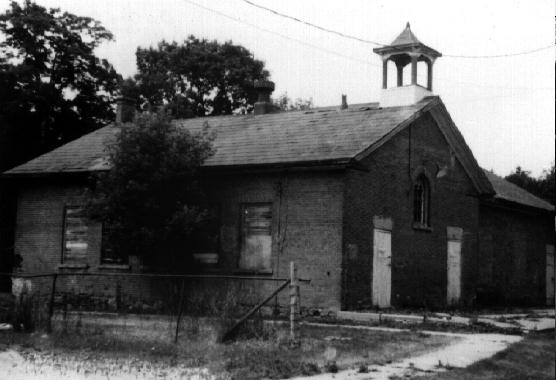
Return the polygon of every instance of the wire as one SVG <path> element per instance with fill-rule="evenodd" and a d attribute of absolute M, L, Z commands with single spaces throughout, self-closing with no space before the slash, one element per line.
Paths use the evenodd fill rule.
<path fill-rule="evenodd" d="M 277 15 L 281 17 L 287 18 L 314 28 L 346 38 L 354 40 L 365 43 L 372 44 L 378 46 L 387 46 L 381 43 L 361 38 L 351 35 L 340 32 L 317 25 L 285 14 L 281 13 L 269 8 L 259 5 L 248 0 L 241 0 L 244 2 L 252 6 L 259 8 Z"/>
<path fill-rule="evenodd" d="M 320 26 L 277 11 L 252 2 L 248 0 L 240 0 L 249 5 L 269 12 L 270 12 L 278 16 L 289 19 L 320 30 L 329 33 L 337 35 L 341 37 L 365 43 L 380 46 L 387 46 L 389 45 L 347 34 Z M 546 46 L 524 51 L 504 54 L 490 55 L 465 55 L 443 54 L 443 57 L 473 59 L 497 58 L 510 57 L 530 54 L 549 49 L 555 46 L 551 44 Z"/>
<path fill-rule="evenodd" d="M 345 55 L 335 51 L 331 50 L 299 40 L 277 32 L 266 29 L 250 23 L 238 18 L 228 15 L 224 13 L 204 6 L 195 2 L 188 0 L 182 0 L 207 11 L 221 16 L 231 20 L 251 27 L 264 32 L 276 35 L 280 37 L 317 50 L 346 59 L 357 62 L 378 67 L 378 65 L 374 65 L 369 62 L 365 60 Z"/>
<path fill-rule="evenodd" d="M 443 57 L 460 58 L 474 59 L 477 58 L 497 58 L 510 57 L 530 54 L 549 49 L 555 46 L 551 44 L 546 46 L 530 50 L 520 52 L 504 54 L 494 55 L 451 55 L 443 54 Z"/>

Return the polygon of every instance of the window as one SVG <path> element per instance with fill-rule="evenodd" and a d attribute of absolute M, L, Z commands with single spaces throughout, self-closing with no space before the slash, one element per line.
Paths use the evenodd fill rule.
<path fill-rule="evenodd" d="M 258 271 L 271 271 L 271 257 L 272 237 L 271 233 L 272 217 L 272 204 L 246 204 L 242 206 L 241 233 L 241 248 L 239 266 L 241 270 Z"/>
<path fill-rule="evenodd" d="M 114 232 L 108 223 L 103 223 L 102 228 L 102 234 L 101 257 L 101 264 L 115 265 L 124 264 L 128 264 L 128 257 L 119 249 L 112 243 L 111 236 Z"/>
<path fill-rule="evenodd" d="M 414 225 L 418 227 L 430 227 L 430 183 L 425 175 L 421 174 L 417 178 L 414 184 Z"/>
<path fill-rule="evenodd" d="M 220 243 L 220 207 L 216 203 L 203 206 L 205 210 L 204 216 L 198 226 L 197 226 L 191 242 L 192 250 L 194 259 L 202 265 L 211 266 L 218 264 Z"/>
<path fill-rule="evenodd" d="M 87 219 L 84 210 L 81 206 L 67 206 L 64 210 L 64 226 L 63 245 L 62 262 L 84 262 L 86 259 L 88 247 L 88 230 Z"/>

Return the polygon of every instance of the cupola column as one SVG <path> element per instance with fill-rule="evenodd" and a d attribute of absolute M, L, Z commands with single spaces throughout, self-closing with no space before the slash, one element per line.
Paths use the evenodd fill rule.
<path fill-rule="evenodd" d="M 411 58 L 411 83 L 412 85 L 416 85 L 417 83 L 417 68 L 418 56 L 416 55 L 410 54 Z"/>
<path fill-rule="evenodd" d="M 383 56 L 383 76 L 382 87 L 383 89 L 387 89 L 387 85 L 388 69 L 388 58 L 384 58 Z"/>
<path fill-rule="evenodd" d="M 427 61 L 427 89 L 432 92 L 433 74 L 433 63 L 435 63 L 431 60 Z"/>
<path fill-rule="evenodd" d="M 404 66 L 402 64 L 396 63 L 397 73 L 397 86 L 399 87 L 403 86 L 403 70 Z"/>

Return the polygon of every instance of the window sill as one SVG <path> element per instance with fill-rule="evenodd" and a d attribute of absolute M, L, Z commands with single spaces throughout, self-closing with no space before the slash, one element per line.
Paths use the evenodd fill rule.
<path fill-rule="evenodd" d="M 204 265 L 206 266 L 201 266 L 199 269 L 199 273 L 202 274 L 206 273 L 215 274 L 226 274 L 225 270 L 218 266 L 208 266 Z"/>
<path fill-rule="evenodd" d="M 254 270 L 242 269 L 238 269 L 233 271 L 233 274 L 244 275 L 271 275 L 273 274 L 273 270 L 270 269 L 266 270 Z"/>
<path fill-rule="evenodd" d="M 89 268 L 89 265 L 85 263 L 62 263 L 57 266 L 57 269 L 80 269 L 84 270 Z"/>
<path fill-rule="evenodd" d="M 99 270 L 108 271 L 112 270 L 113 271 L 129 271 L 131 267 L 127 264 L 102 264 L 97 267 Z"/>
<path fill-rule="evenodd" d="M 427 232 L 431 232 L 433 231 L 432 227 L 420 224 L 421 223 L 413 223 L 412 227 L 413 227 L 414 230 L 424 231 Z"/>

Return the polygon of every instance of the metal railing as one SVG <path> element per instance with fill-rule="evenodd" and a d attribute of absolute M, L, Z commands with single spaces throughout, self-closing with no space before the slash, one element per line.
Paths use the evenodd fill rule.
<path fill-rule="evenodd" d="M 60 313 L 64 322 L 70 313 L 109 312 L 118 316 L 134 314 L 153 314 L 164 315 L 174 320 L 175 327 L 173 339 L 177 343 L 183 317 L 187 315 L 193 317 L 206 317 L 226 320 L 225 327 L 220 333 L 220 340 L 225 341 L 233 338 L 240 328 L 251 318 L 265 306 L 272 311 L 272 315 L 289 315 L 290 325 L 290 337 L 293 342 L 296 338 L 296 324 L 300 309 L 299 284 L 308 284 L 310 280 L 297 278 L 295 264 L 291 263 L 291 272 L 289 278 L 239 275 L 208 274 L 131 273 L 111 272 L 77 272 L 71 271 L 36 273 L 0 273 L 0 277 L 7 276 L 12 279 L 13 297 L 12 318 L 19 314 L 19 323 L 48 331 L 53 331 L 53 320 L 56 313 Z M 282 293 L 288 286 L 290 290 L 289 298 Z"/>

